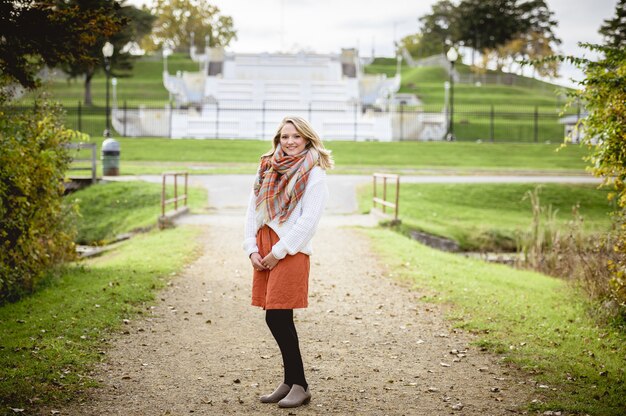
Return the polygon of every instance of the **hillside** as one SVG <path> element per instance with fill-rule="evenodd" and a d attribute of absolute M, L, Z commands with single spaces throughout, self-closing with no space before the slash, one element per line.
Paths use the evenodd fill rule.
<path fill-rule="evenodd" d="M 525 86 L 461 84 L 455 82 L 454 89 L 455 106 L 476 108 L 478 109 L 487 108 L 491 105 L 513 107 L 532 112 L 536 105 L 540 111 L 561 111 L 564 104 L 564 96 L 566 89 L 560 86 L 533 79 L 510 74 L 503 74 L 503 76 L 511 76 L 524 81 Z M 443 107 L 445 98 L 444 83 L 449 80 L 446 70 L 437 66 L 411 68 L 403 64 L 401 68 L 402 82 L 400 92 L 416 94 L 426 107 Z M 367 74 L 383 73 L 390 77 L 394 76 L 396 71 L 395 59 L 379 58 L 364 69 Z M 455 67 L 460 74 L 470 74 L 469 66 L 458 63 Z M 497 71 L 489 71 L 488 75 L 496 75 Z"/>

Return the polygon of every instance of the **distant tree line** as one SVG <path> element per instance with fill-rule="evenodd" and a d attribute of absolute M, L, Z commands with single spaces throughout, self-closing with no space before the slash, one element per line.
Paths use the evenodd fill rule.
<path fill-rule="evenodd" d="M 561 40 L 553 33 L 558 23 L 544 0 L 462 0 L 458 2 L 447 0 L 440 0 L 432 6 L 431 12 L 419 18 L 420 31 L 401 40 L 399 47 L 405 47 L 410 54 L 417 57 L 424 57 L 445 52 L 451 47 L 466 47 L 472 50 L 471 63 L 475 71 L 484 71 L 490 63 L 500 70 L 507 66 L 509 70 L 517 63 L 527 60 L 533 60 L 554 55 Z M 558 62 L 537 63 L 532 69 L 540 76 L 557 76 Z"/>

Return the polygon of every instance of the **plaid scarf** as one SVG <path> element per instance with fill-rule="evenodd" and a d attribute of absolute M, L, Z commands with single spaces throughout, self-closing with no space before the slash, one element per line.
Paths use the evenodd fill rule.
<path fill-rule="evenodd" d="M 319 153 L 313 148 L 309 148 L 294 156 L 284 154 L 279 144 L 271 157 L 262 158 L 259 166 L 258 179 L 254 187 L 256 198 L 256 210 L 257 224 L 268 223 L 278 216 L 281 224 L 287 220 L 304 193 L 310 172 L 317 163 L 319 158 Z"/>

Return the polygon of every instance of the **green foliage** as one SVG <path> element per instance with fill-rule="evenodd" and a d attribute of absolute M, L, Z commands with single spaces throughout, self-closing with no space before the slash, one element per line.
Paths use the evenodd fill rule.
<path fill-rule="evenodd" d="M 38 83 L 36 74 L 44 64 L 51 67 L 64 63 L 75 64 L 93 62 L 89 50 L 97 44 L 98 39 L 112 35 L 119 30 L 121 22 L 113 15 L 119 4 L 112 0 L 90 1 L 22 0 L 0 1 L 0 77 L 0 84 L 17 82 L 28 88 L 34 88 Z"/>
<path fill-rule="evenodd" d="M 62 207 L 63 179 L 70 160 L 68 150 L 63 146 L 72 140 L 75 133 L 64 128 L 59 117 L 59 108 L 40 102 L 36 108 L 28 112 L 11 115 L 0 108 L 0 303 L 17 298 L 21 294 L 32 291 L 47 269 L 73 256 L 73 233 L 70 222 L 71 216 L 71 207 Z"/>
<path fill-rule="evenodd" d="M 142 234 L 122 243 L 110 253 L 95 259 L 69 265 L 61 270 L 59 277 L 31 296 L 0 307 L 0 414 L 8 414 L 8 407 L 26 409 L 25 414 L 45 414 L 32 407 L 58 404 L 73 398 L 88 387 L 96 385 L 98 381 L 89 376 L 91 370 L 102 359 L 103 339 L 109 339 L 114 331 L 124 325 L 122 319 L 132 319 L 145 310 L 145 303 L 153 301 L 155 293 L 185 264 L 198 256 L 200 243 L 197 238 L 200 231 L 197 227 L 178 227 L 174 229 Z"/>
<path fill-rule="evenodd" d="M 569 57 L 563 58 L 574 63 L 584 70 L 586 77 L 581 83 L 582 88 L 573 95 L 575 99 L 584 102 L 589 115 L 580 122 L 585 134 L 583 140 L 592 150 L 589 158 L 591 171 L 596 175 L 602 177 L 606 186 L 610 186 L 614 190 L 609 196 L 616 199 L 618 207 L 615 213 L 615 236 L 614 251 L 619 254 L 618 258 L 609 262 L 609 269 L 613 274 L 611 285 L 613 289 L 612 295 L 622 306 L 626 306 L 626 132 L 626 49 L 620 47 L 583 44 L 587 49 L 601 53 L 601 58 L 597 61 Z M 593 143 L 597 139 L 597 145 Z"/>
<path fill-rule="evenodd" d="M 531 202 L 532 214 L 532 222 L 529 230 L 520 234 L 518 242 L 518 249 L 521 253 L 518 264 L 550 275 L 563 278 L 583 288 L 593 301 L 602 301 L 611 296 L 611 274 L 606 265 L 614 262 L 618 257 L 614 249 L 613 232 L 590 234 L 585 230 L 590 226 L 581 213 L 581 202 L 577 201 L 572 208 L 572 219 L 565 225 L 559 224 L 557 216 L 558 212 L 551 204 L 542 205 L 540 193 L 543 189 L 541 185 L 532 190 L 527 191 L 526 195 Z M 599 319 L 613 318 L 620 314 L 619 308 L 609 302 L 610 307 L 601 309 L 599 313 L 595 313 Z M 584 204 L 589 205 L 588 198 Z M 586 208 L 585 213 L 590 211 Z"/>
<path fill-rule="evenodd" d="M 423 55 L 434 54 L 444 52 L 446 42 L 458 39 L 458 22 L 459 16 L 457 12 L 458 7 L 449 0 L 441 0 L 431 6 L 431 13 L 424 15 L 419 19 L 421 26 L 420 48 Z"/>
<path fill-rule="evenodd" d="M 131 42 L 139 43 L 143 37 L 150 33 L 152 29 L 152 24 L 155 19 L 148 11 L 129 5 L 117 5 L 114 9 L 114 18 L 120 22 L 120 27 L 109 36 L 97 38 L 96 42 L 86 51 L 91 59 L 74 62 L 69 62 L 62 67 L 70 78 L 84 78 L 84 102 L 87 106 L 92 104 L 91 93 L 91 81 L 95 73 L 103 66 L 109 65 L 114 76 L 127 76 L 136 58 L 123 48 Z M 108 61 L 103 57 L 102 48 L 107 40 L 114 45 L 114 53 Z M 95 7 L 102 7 L 108 4 L 111 0 L 94 0 L 90 6 Z"/>
<path fill-rule="evenodd" d="M 544 0 L 461 0 L 457 5 L 447 0 L 441 0 L 432 6 L 432 12 L 420 18 L 422 34 L 419 41 L 424 51 L 440 53 L 443 46 L 446 50 L 450 45 L 460 44 L 482 52 L 484 58 L 490 59 L 494 56 L 498 67 L 502 67 L 502 60 L 508 59 L 514 61 L 519 57 L 537 57 L 552 54 L 554 47 L 561 43 L 554 33 L 557 23 L 553 18 L 553 13 Z M 542 66 L 536 67 L 540 70 L 546 69 Z M 513 40 L 517 46 L 513 47 Z"/>
<path fill-rule="evenodd" d="M 190 34 L 194 34 L 194 44 L 204 47 L 206 38 L 209 47 L 222 46 L 228 46 L 232 40 L 236 39 L 236 32 L 234 28 L 232 16 L 222 15 L 218 7 L 205 1 L 191 0 L 156 0 L 151 10 L 153 14 L 157 18 L 152 35 L 143 42 L 142 46 L 149 51 L 154 51 L 165 46 L 166 43 L 171 43 L 170 47 L 184 49 L 189 48 L 192 40 Z"/>

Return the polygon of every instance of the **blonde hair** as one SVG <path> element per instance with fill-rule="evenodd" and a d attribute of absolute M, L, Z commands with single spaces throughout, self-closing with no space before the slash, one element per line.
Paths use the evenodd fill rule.
<path fill-rule="evenodd" d="M 295 116 L 288 116 L 283 119 L 280 124 L 272 141 L 273 146 L 271 150 L 261 156 L 264 157 L 268 157 L 273 155 L 280 141 L 282 128 L 288 123 L 293 125 L 296 130 L 307 142 L 306 146 L 314 148 L 319 154 L 318 165 L 323 169 L 332 169 L 334 166 L 334 161 L 330 150 L 325 148 L 321 139 L 308 122 L 303 118 Z"/>

